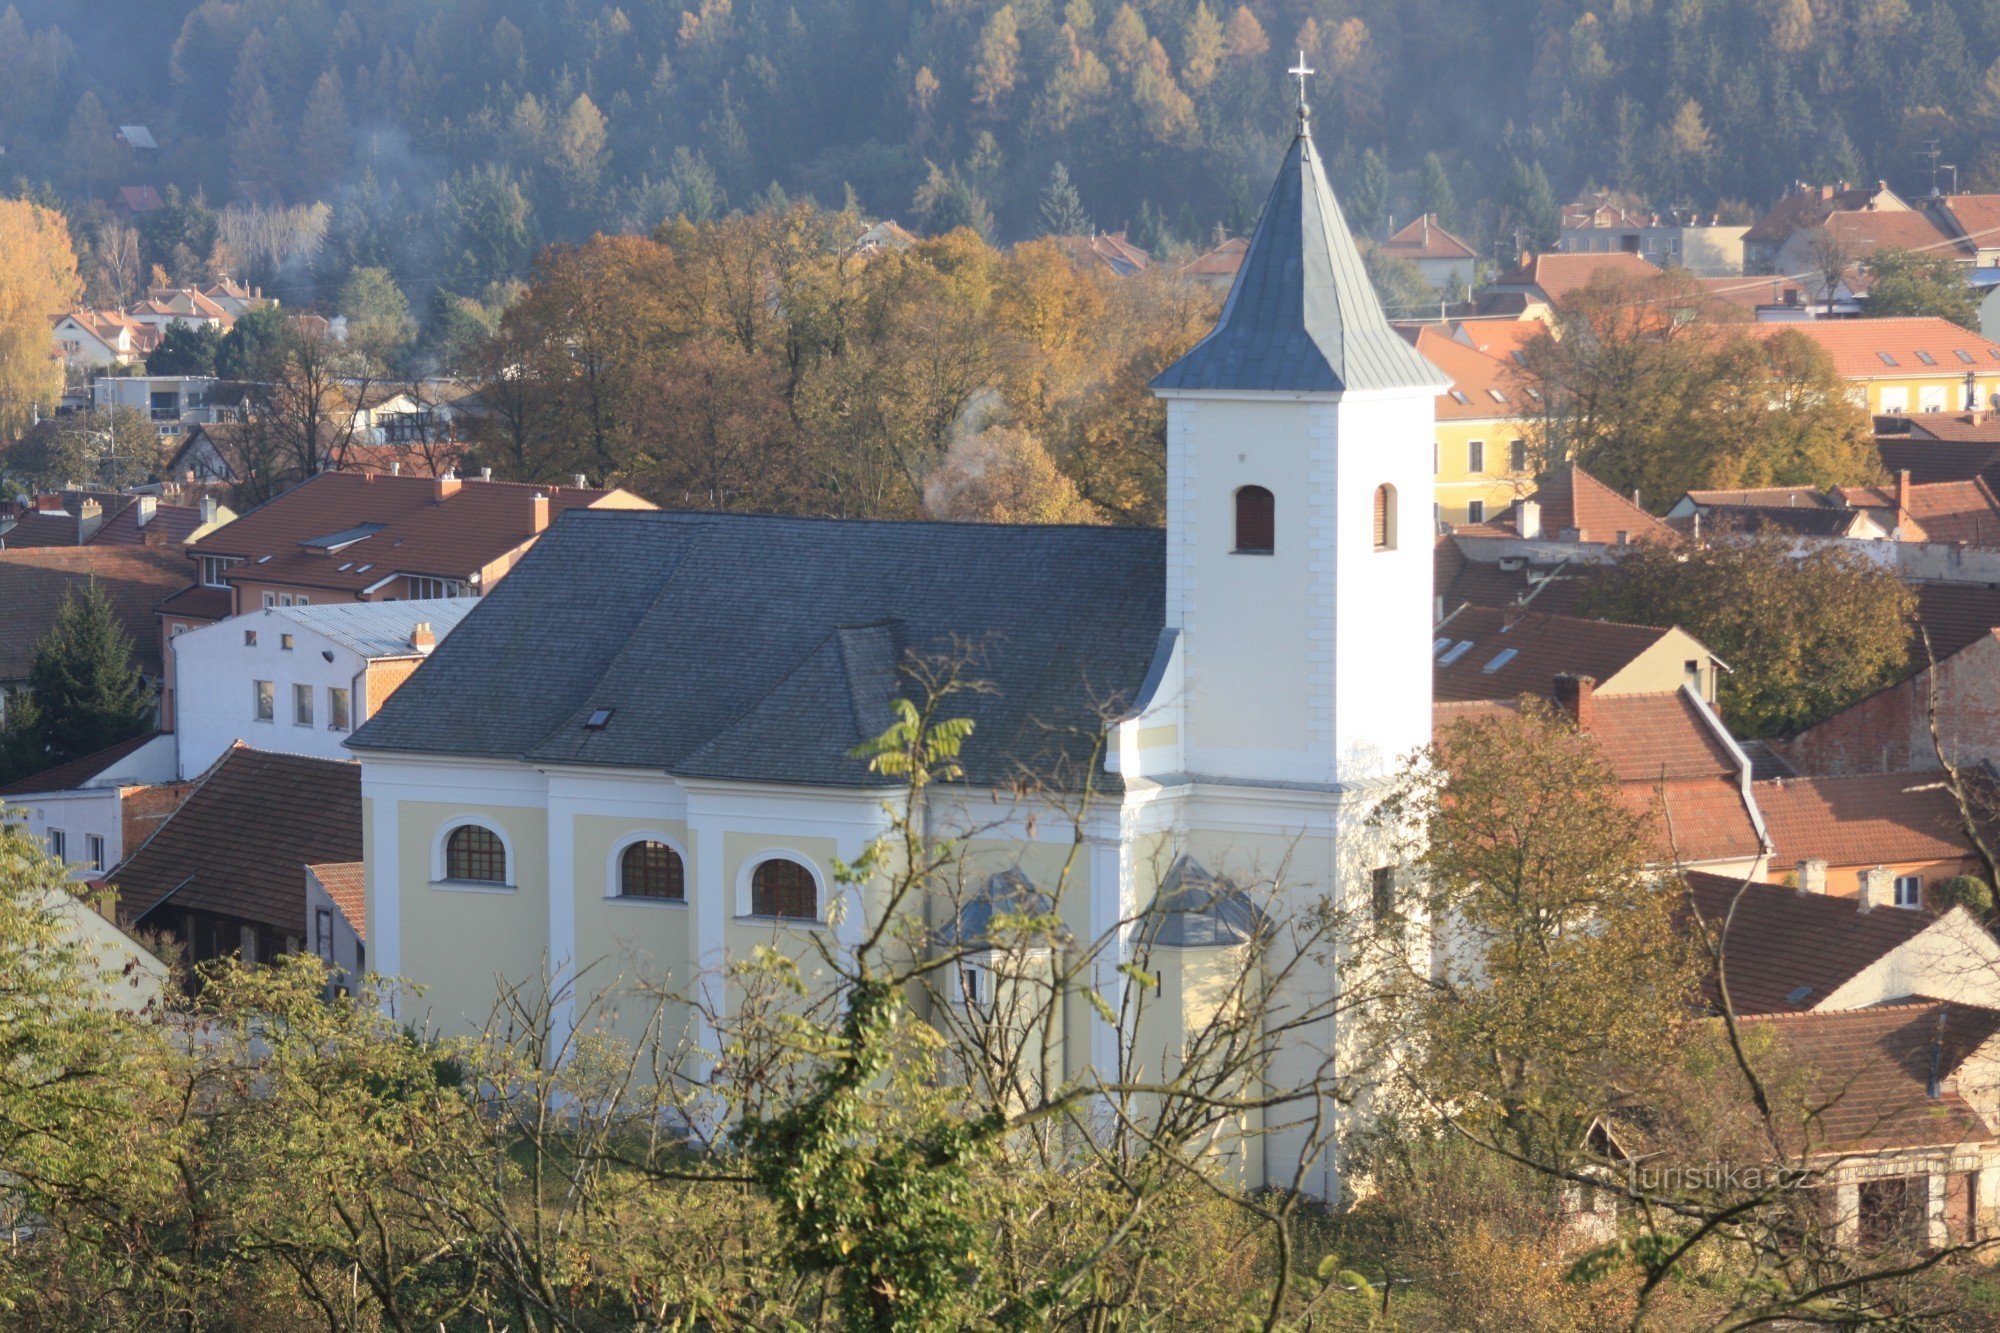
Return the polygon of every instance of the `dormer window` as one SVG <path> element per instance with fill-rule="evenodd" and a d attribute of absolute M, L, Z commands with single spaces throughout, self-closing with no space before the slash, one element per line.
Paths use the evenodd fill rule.
<path fill-rule="evenodd" d="M 1239 488 L 1235 494 L 1235 553 L 1272 555 L 1275 548 L 1275 501 L 1272 492 L 1265 488 L 1253 485 Z"/>

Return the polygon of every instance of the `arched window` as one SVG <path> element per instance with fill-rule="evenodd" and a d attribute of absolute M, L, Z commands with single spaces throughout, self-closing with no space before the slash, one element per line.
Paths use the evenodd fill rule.
<path fill-rule="evenodd" d="M 796 861 L 778 858 L 762 862 L 754 870 L 751 886 L 751 914 L 758 916 L 810 920 L 818 920 L 817 883 L 810 869 Z"/>
<path fill-rule="evenodd" d="M 1376 488 L 1373 498 L 1373 515 L 1372 528 L 1374 549 L 1379 551 L 1396 549 L 1397 540 L 1396 492 L 1393 486 L 1385 484 Z"/>
<path fill-rule="evenodd" d="M 633 843 L 620 856 L 618 896 L 685 901 L 684 866 L 680 855 L 665 843 L 647 840 Z"/>
<path fill-rule="evenodd" d="M 494 831 L 479 825 L 465 824 L 453 830 L 447 839 L 445 857 L 445 876 L 451 880 L 507 884 L 506 852 L 502 841 Z"/>
<path fill-rule="evenodd" d="M 1235 551 L 1239 553 L 1271 554 L 1274 550 L 1275 526 L 1275 504 L 1272 492 L 1260 486 L 1240 487 L 1235 494 Z"/>

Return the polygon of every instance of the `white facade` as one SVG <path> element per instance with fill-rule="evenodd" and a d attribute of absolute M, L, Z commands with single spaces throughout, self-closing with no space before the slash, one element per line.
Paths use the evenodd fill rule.
<path fill-rule="evenodd" d="M 122 862 L 131 849 L 124 846 L 124 793 L 126 789 L 170 782 L 174 780 L 174 737 L 162 733 L 93 776 L 85 785 L 68 790 L 10 795 L 0 807 L 0 816 L 19 824 L 51 854 L 69 866 L 71 878 L 82 881 L 95 878 Z"/>
<path fill-rule="evenodd" d="M 365 973 L 367 964 L 365 945 L 355 922 L 351 922 L 341 906 L 323 884 L 311 865 L 304 868 L 306 891 L 306 916 L 302 938 L 329 969 L 329 989 L 351 992 Z"/>

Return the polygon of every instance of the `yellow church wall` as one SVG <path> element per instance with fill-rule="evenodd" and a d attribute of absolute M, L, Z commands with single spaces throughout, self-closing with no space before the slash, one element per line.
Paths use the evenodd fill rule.
<path fill-rule="evenodd" d="M 685 880 L 691 893 L 698 850 L 694 835 L 682 822 L 655 819 L 578 815 L 572 824 L 575 957 L 586 995 L 607 992 L 594 1015 L 595 1026 L 632 1044 L 644 1041 L 657 1009 L 657 997 L 641 993 L 648 986 L 685 994 L 692 991 L 696 970 L 689 909 L 685 901 L 618 897 L 616 854 L 640 834 L 665 841 L 682 855 Z M 691 1031 L 692 1007 L 670 1003 L 659 1017 L 659 1037 L 670 1044 Z"/>

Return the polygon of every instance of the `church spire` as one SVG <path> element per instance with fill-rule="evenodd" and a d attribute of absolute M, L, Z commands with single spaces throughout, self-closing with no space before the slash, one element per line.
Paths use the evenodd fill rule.
<path fill-rule="evenodd" d="M 1310 133 L 1305 79 L 1312 73 L 1301 51 L 1297 66 L 1287 72 L 1298 80 L 1298 128 L 1214 330 L 1153 381 L 1152 388 L 1163 391 L 1335 392 L 1420 387 L 1442 392 L 1451 382 L 1390 327 L 1331 189 Z"/>

